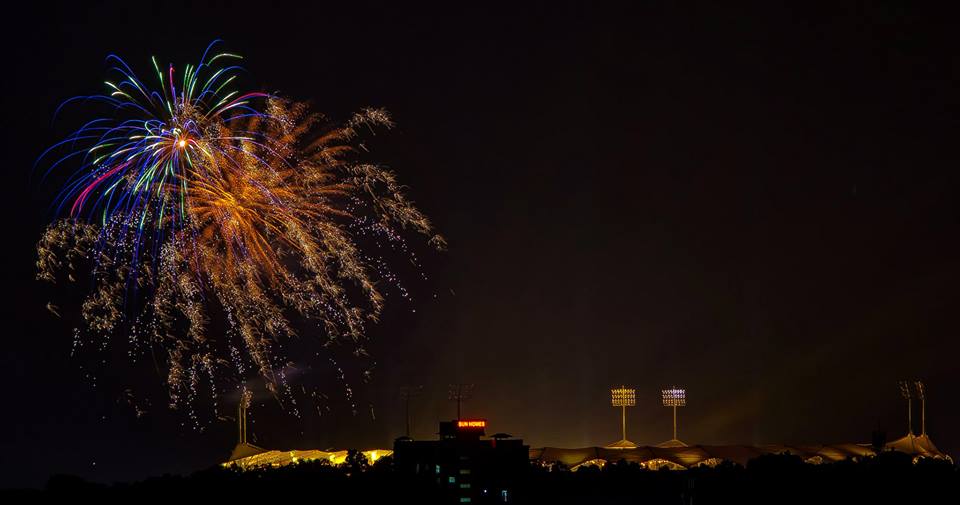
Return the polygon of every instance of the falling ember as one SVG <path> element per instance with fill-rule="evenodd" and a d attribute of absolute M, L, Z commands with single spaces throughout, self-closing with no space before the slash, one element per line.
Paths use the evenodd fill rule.
<path fill-rule="evenodd" d="M 109 117 L 94 119 L 43 154 L 41 160 L 68 146 L 85 145 L 50 164 L 46 174 L 69 162 L 81 161 L 60 191 L 57 206 L 67 216 L 50 224 L 38 243 L 38 279 L 55 283 L 60 272 L 84 262 L 90 265 L 91 291 L 81 305 L 86 337 L 128 334 L 131 349 L 164 349 L 166 378 L 173 408 L 193 400 L 201 377 L 246 380 L 245 370 L 254 369 L 276 396 L 286 390 L 280 344 L 294 333 L 291 315 L 318 322 L 328 340 L 352 342 L 361 353 L 366 321 L 376 320 L 385 302 L 378 281 L 399 282 L 380 257 L 366 253 L 357 238 L 373 236 L 391 244 L 402 243 L 401 231 L 409 227 L 440 249 L 444 244 L 424 215 L 405 196 L 394 174 L 383 167 L 358 161 L 357 140 L 360 131 L 393 125 L 385 110 L 365 109 L 343 124 L 331 124 L 302 104 L 265 93 L 230 90 L 239 68 L 230 62 L 241 57 L 227 53 L 212 54 L 213 42 L 196 65 L 185 65 L 179 77 L 171 64 L 165 73 L 153 59 L 157 88 L 150 90 L 118 56 L 109 57 L 118 78 L 105 82 L 111 94 L 79 98 L 101 102 L 114 110 Z M 214 335 L 206 330 L 213 314 L 223 314 L 227 335 Z"/>

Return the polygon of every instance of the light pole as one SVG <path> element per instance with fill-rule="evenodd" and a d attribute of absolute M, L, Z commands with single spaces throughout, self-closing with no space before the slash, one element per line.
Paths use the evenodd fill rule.
<path fill-rule="evenodd" d="M 899 381 L 900 390 L 903 398 L 907 400 L 908 410 L 908 435 L 913 435 L 912 426 L 912 398 L 909 381 Z"/>
<path fill-rule="evenodd" d="M 457 402 L 457 420 L 461 420 L 461 406 L 463 401 L 469 400 L 472 396 L 474 385 L 472 384 L 466 384 L 459 383 L 455 384 L 450 384 L 448 391 L 448 399 Z"/>
<path fill-rule="evenodd" d="M 925 421 L 925 387 L 922 381 L 918 380 L 914 382 L 917 396 L 921 402 L 921 436 L 926 436 Z"/>
<path fill-rule="evenodd" d="M 626 433 L 626 420 L 625 411 L 626 407 L 634 407 L 636 404 L 635 389 L 626 387 L 621 384 L 620 388 L 611 388 L 611 403 L 613 407 L 620 407 L 622 416 L 622 434 L 621 445 L 634 445 L 627 440 Z"/>
<path fill-rule="evenodd" d="M 413 386 L 408 386 L 406 385 L 401 387 L 400 394 L 401 399 L 404 401 L 405 407 L 406 429 L 406 437 L 410 439 L 410 427 L 411 423 L 410 414 L 410 400 L 421 393 L 423 389 L 423 385 Z"/>
<path fill-rule="evenodd" d="M 673 441 L 678 441 L 677 434 L 677 407 L 682 407 L 686 405 L 686 394 L 685 389 L 674 386 L 670 388 L 662 390 L 662 396 L 663 406 L 673 408 Z"/>
<path fill-rule="evenodd" d="M 247 445 L 247 412 L 253 397 L 252 392 L 244 386 L 241 391 L 238 407 L 238 418 L 239 438 L 238 445 Z"/>

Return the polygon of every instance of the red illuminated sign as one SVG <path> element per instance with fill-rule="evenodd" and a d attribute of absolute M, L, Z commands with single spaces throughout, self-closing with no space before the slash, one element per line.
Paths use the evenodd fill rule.
<path fill-rule="evenodd" d="M 458 428 L 485 428 L 486 422 L 485 420 L 459 420 L 457 424 Z"/>

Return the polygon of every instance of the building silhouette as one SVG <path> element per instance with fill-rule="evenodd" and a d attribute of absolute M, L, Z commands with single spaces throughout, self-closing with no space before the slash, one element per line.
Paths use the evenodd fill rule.
<path fill-rule="evenodd" d="M 453 421 L 439 422 L 438 440 L 414 440 L 407 437 L 398 438 L 395 442 L 393 451 L 395 468 L 399 471 L 424 481 L 429 480 L 440 489 L 442 495 L 451 503 L 508 503 L 512 501 L 517 479 L 522 478 L 529 463 L 529 446 L 524 445 L 523 441 L 504 433 L 498 433 L 485 438 L 487 422 L 483 419 L 462 419 Z"/>

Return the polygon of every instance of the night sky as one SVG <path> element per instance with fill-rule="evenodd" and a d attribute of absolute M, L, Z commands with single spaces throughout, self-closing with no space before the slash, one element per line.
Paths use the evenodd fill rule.
<path fill-rule="evenodd" d="M 670 411 L 660 406 L 659 388 L 675 384 L 688 388 L 690 405 L 680 410 L 680 438 L 691 444 L 867 442 L 878 427 L 897 438 L 907 427 L 896 380 L 919 377 L 929 385 L 928 430 L 943 451 L 960 455 L 958 357 L 960 326 L 960 178 L 957 171 L 958 49 L 954 14 L 875 3 L 815 8 L 795 6 L 650 3 L 627 10 L 551 2 L 535 7 L 481 5 L 438 8 L 319 3 L 308 7 L 262 2 L 243 8 L 222 1 L 209 8 L 171 2 L 89 7 L 78 1 L 58 7 L 30 1 L 33 10 L 8 17 L 3 43 L 5 325 L 0 363 L 2 383 L 0 486 L 41 486 L 51 473 L 70 473 L 105 482 L 202 469 L 225 459 L 236 440 L 234 424 L 201 410 L 202 433 L 180 412 L 168 411 L 160 376 L 146 365 L 139 376 L 108 367 L 95 386 L 83 378 L 92 357 L 70 358 L 72 319 L 55 317 L 44 308 L 54 296 L 66 314 L 82 300 L 35 281 L 36 247 L 58 187 L 30 177 L 34 159 L 77 122 L 50 123 L 62 99 L 101 90 L 109 53 L 118 53 L 137 70 L 149 75 L 149 55 L 177 64 L 193 62 L 212 39 L 223 38 L 228 49 L 244 56 L 250 86 L 310 102 L 339 120 L 367 105 L 387 108 L 398 126 L 371 141 L 371 156 L 393 168 L 451 246 L 440 254 L 411 236 L 429 279 L 407 275 L 414 301 L 391 296 L 380 324 L 370 330 L 374 380 L 365 384 L 351 367 L 347 379 L 356 392 L 356 415 L 343 399 L 344 384 L 328 380 L 331 411 L 296 418 L 265 397 L 252 410 L 257 444 L 270 448 L 387 448 L 404 430 L 400 385 L 422 383 L 425 392 L 413 402 L 414 437 L 434 437 L 437 421 L 455 416 L 446 384 L 466 381 L 477 386 L 463 413 L 489 419 L 489 431 L 515 434 L 534 446 L 600 446 L 619 438 L 619 413 L 609 406 L 610 385 L 635 385 L 639 404 L 628 412 L 628 438 L 645 445 L 670 439 Z M 116 393 L 131 387 L 152 405 L 141 418 Z"/>

